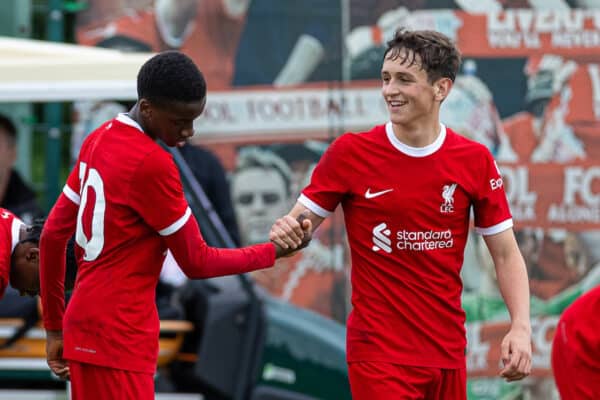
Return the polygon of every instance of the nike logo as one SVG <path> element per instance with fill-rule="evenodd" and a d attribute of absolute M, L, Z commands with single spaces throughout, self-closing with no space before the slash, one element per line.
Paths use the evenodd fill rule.
<path fill-rule="evenodd" d="M 392 191 L 395 189 L 389 189 L 377 192 L 373 192 L 373 194 L 370 190 L 370 188 L 369 187 L 365 193 L 365 198 L 368 199 L 376 198 L 377 197 Z"/>

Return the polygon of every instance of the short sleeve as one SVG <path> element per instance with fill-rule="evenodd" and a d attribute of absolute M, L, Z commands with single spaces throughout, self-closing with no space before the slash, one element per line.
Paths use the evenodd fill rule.
<path fill-rule="evenodd" d="M 63 192 L 66 197 L 78 206 L 80 203 L 80 192 L 81 194 L 80 185 L 81 180 L 78 172 L 81 170 L 81 162 L 78 160 L 68 177 L 65 185 L 63 188 Z"/>
<path fill-rule="evenodd" d="M 139 166 L 134 175 L 130 189 L 130 203 L 147 224 L 163 236 L 173 234 L 185 224 L 191 215 L 191 211 L 185 198 L 178 170 L 171 156 L 162 149 L 157 149 L 146 156 Z"/>
<path fill-rule="evenodd" d="M 352 177 L 348 176 L 352 169 L 348 162 L 351 157 L 347 150 L 350 133 L 342 136 L 332 143 L 322 157 L 313 172 L 310 183 L 303 191 L 298 201 L 318 215 L 325 218 L 331 214 L 349 191 L 349 187 L 348 183 Z"/>
<path fill-rule="evenodd" d="M 476 231 L 484 235 L 490 235 L 498 233 L 510 228 L 513 226 L 512 218 L 504 188 L 503 181 L 498 167 L 493 157 L 487 148 L 481 146 L 482 151 L 481 164 L 481 168 L 474 169 L 478 174 L 476 183 L 478 188 L 475 197 L 473 205 Z"/>

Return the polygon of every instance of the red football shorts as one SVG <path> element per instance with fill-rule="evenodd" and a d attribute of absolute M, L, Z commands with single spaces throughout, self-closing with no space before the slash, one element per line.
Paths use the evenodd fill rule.
<path fill-rule="evenodd" d="M 349 377 L 353 400 L 410 400 L 414 399 L 437 400 L 463 400 L 467 399 L 466 390 L 466 369 L 446 369 L 411 366 L 379 362 L 350 362 L 349 367 Z"/>
<path fill-rule="evenodd" d="M 600 371 L 591 369 L 589 366 L 582 362 L 576 351 L 570 346 L 567 337 L 571 340 L 577 340 L 576 335 L 568 335 L 568 327 L 562 320 L 557 327 L 553 341 L 552 354 L 552 367 L 556 384 L 562 400 L 596 400 L 600 398 L 600 381 L 599 377 Z"/>
<path fill-rule="evenodd" d="M 77 362 L 69 360 L 69 364 L 71 384 L 71 400 L 129 400 L 133 399 L 140 400 L 155 400 L 153 375 L 148 373 L 142 373 L 116 369 L 89 364 Z"/>

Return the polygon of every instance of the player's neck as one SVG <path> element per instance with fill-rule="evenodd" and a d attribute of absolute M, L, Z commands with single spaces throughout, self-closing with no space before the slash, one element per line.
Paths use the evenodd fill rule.
<path fill-rule="evenodd" d="M 397 139 L 408 146 L 420 148 L 432 144 L 438 137 L 441 131 L 440 126 L 439 118 L 432 118 L 425 121 L 417 121 L 407 124 L 396 124 L 392 122 L 393 131 Z"/>
<path fill-rule="evenodd" d="M 141 127 L 143 131 L 146 135 L 150 136 L 146 128 L 137 102 L 126 114 L 127 116 L 133 120 Z"/>

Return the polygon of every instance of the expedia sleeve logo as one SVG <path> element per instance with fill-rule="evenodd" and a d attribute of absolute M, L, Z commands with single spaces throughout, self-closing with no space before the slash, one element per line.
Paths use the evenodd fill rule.
<path fill-rule="evenodd" d="M 497 179 L 492 178 L 489 181 L 491 188 L 493 191 L 502 187 L 503 185 L 503 181 L 501 176 L 501 172 L 495 160 L 494 161 L 494 165 L 497 172 L 499 176 Z"/>
<path fill-rule="evenodd" d="M 503 185 L 503 180 L 501 177 L 497 179 L 490 179 L 490 185 L 492 190 L 495 190 L 501 188 Z"/>

